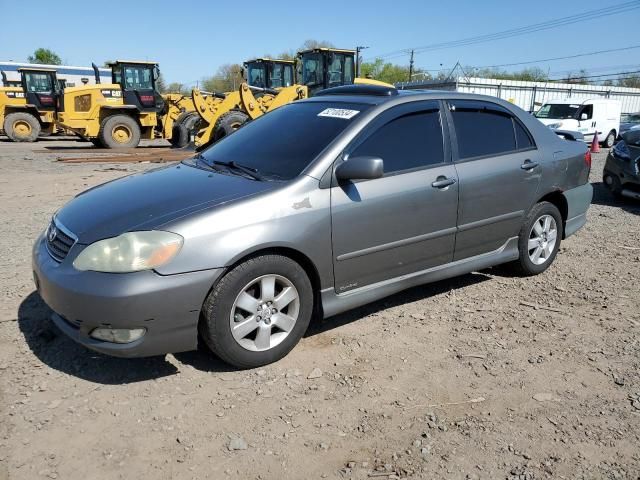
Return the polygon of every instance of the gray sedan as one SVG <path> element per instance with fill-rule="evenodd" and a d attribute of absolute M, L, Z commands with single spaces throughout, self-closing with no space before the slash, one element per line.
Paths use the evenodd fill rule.
<path fill-rule="evenodd" d="M 401 92 L 383 87 L 351 86 L 332 88 L 310 99 L 283 106 L 253 122 L 187 161 L 113 181 L 82 193 L 58 211 L 33 248 L 33 272 L 38 292 L 53 311 L 52 320 L 68 336 L 92 349 L 116 356 L 147 356 L 195 349 L 200 338 L 222 359 L 242 369 L 263 365 L 281 359 L 296 345 L 313 319 L 328 317 L 413 286 L 509 262 L 524 275 L 540 274 L 552 264 L 562 240 L 584 226 L 593 191 L 588 179 L 591 157 L 584 143 L 561 139 L 529 114 L 510 104 L 492 97 L 446 92 Z"/>

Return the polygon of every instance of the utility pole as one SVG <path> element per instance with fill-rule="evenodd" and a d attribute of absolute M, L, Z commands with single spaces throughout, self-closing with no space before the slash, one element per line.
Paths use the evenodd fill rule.
<path fill-rule="evenodd" d="M 414 51 L 412 48 L 410 58 L 409 74 L 409 77 L 408 81 L 410 82 L 413 75 L 414 57 Z"/>
<path fill-rule="evenodd" d="M 360 61 L 360 52 L 365 49 L 370 48 L 367 46 L 357 46 L 356 49 L 356 60 L 355 73 L 355 77 L 359 77 Z"/>

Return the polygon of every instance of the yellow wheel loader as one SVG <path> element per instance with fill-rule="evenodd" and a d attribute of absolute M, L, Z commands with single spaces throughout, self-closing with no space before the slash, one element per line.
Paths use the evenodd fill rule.
<path fill-rule="evenodd" d="M 39 135 L 44 135 L 53 133 L 55 129 L 55 119 L 56 103 L 59 92 L 59 86 L 55 70 L 40 68 L 19 68 L 22 87 L 0 87 L 0 127 L 11 140 L 18 142 L 31 142 L 36 141 Z"/>
<path fill-rule="evenodd" d="M 181 139 L 173 137 L 175 123 L 186 120 L 184 114 L 193 109 L 193 103 L 190 99 L 179 94 L 171 94 L 161 95 L 156 88 L 159 71 L 157 63 L 140 61 L 116 61 L 109 65 L 112 70 L 112 81 L 109 85 L 100 83 L 97 67 L 93 65 L 97 84 L 66 88 L 60 98 L 57 114 L 57 122 L 61 127 L 69 130 L 101 147 L 112 148 L 137 147 L 141 139 L 163 138 L 176 143 Z"/>
<path fill-rule="evenodd" d="M 297 56 L 298 76 L 293 61 L 265 59 L 255 59 L 245 63 L 246 80 L 237 91 L 206 95 L 196 89 L 191 93 L 196 112 L 200 115 L 203 126 L 195 135 L 195 146 L 199 149 L 224 137 L 234 131 L 247 121 L 254 119 L 285 104 L 308 97 L 322 89 L 357 83 L 375 84 L 391 87 L 391 85 L 371 79 L 355 78 L 354 50 L 348 50 L 328 48 L 317 48 L 298 52 Z M 293 76 L 293 83 L 287 83 L 288 75 Z M 291 68 L 290 75 L 285 68 L 285 64 Z"/>

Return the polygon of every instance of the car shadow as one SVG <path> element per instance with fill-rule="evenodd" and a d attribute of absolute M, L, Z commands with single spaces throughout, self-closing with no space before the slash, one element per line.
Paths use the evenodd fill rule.
<path fill-rule="evenodd" d="M 625 211 L 636 215 L 640 215 L 640 201 L 629 198 L 623 197 L 618 198 L 613 195 L 603 182 L 592 182 L 593 190 L 593 195 L 592 204 L 614 207 L 620 208 Z"/>
<path fill-rule="evenodd" d="M 51 312 L 38 293 L 34 291 L 21 302 L 18 311 L 18 326 L 31 350 L 37 358 L 50 367 L 61 372 L 89 381 L 107 385 L 126 384 L 164 377 L 177 373 L 177 368 L 162 357 L 154 357 L 139 359 L 124 359 L 106 356 L 88 349 L 76 343 L 59 331 L 49 319 Z"/>
<path fill-rule="evenodd" d="M 377 313 L 383 310 L 408 304 L 430 297 L 461 289 L 492 279 L 488 274 L 481 272 L 476 272 L 432 283 L 422 285 L 411 288 L 374 302 L 326 319 L 312 322 L 304 338 L 314 336 L 366 318 L 370 315 Z"/>
<path fill-rule="evenodd" d="M 178 368 L 163 356 L 127 359 L 112 357 L 92 351 L 73 341 L 57 329 L 49 319 L 52 312 L 35 290 L 20 304 L 18 312 L 18 325 L 29 347 L 36 357 L 51 368 L 91 382 L 108 385 L 117 385 L 134 383 L 173 375 L 178 372 Z M 364 319 L 370 315 L 386 309 L 418 301 L 428 297 L 460 289 L 491 279 L 486 273 L 479 272 L 412 288 L 328 319 L 313 322 L 304 337 L 310 337 Z M 199 345 L 198 350 L 173 354 L 177 361 L 204 372 L 232 372 L 238 370 L 219 359 L 203 345 Z"/>

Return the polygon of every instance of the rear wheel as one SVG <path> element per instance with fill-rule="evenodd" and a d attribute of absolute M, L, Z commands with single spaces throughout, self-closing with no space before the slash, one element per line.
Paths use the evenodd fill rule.
<path fill-rule="evenodd" d="M 134 148 L 138 146 L 141 136 L 140 128 L 137 122 L 131 117 L 127 115 L 112 115 L 103 120 L 98 137 L 99 141 L 108 148 Z"/>
<path fill-rule="evenodd" d="M 214 129 L 214 141 L 217 141 L 234 132 L 249 120 L 249 116 L 242 112 L 233 110 L 222 115 L 218 120 Z"/>
<path fill-rule="evenodd" d="M 608 134 L 607 136 L 602 143 L 602 147 L 610 148 L 614 145 L 616 137 L 616 132 L 612 129 Z"/>
<path fill-rule="evenodd" d="M 519 258 L 514 264 L 519 273 L 529 276 L 538 274 L 543 272 L 553 263 L 560 245 L 563 232 L 563 224 L 561 214 L 556 206 L 548 202 L 540 202 L 533 207 L 525 219 L 521 228 L 518 242 Z"/>
<path fill-rule="evenodd" d="M 16 142 L 32 142 L 36 141 L 41 131 L 41 126 L 39 120 L 31 114 L 26 112 L 16 112 L 8 114 L 5 118 L 4 125 L 3 127 L 6 134 L 10 139 Z"/>
<path fill-rule="evenodd" d="M 603 182 L 607 187 L 614 197 L 619 198 L 621 197 L 622 186 L 620 180 L 617 175 L 604 170 L 603 177 Z"/>
<path fill-rule="evenodd" d="M 298 342 L 308 327 L 313 310 L 313 293 L 310 281 L 302 267 L 290 258 L 279 255 L 262 255 L 241 263 L 224 276 L 208 296 L 203 307 L 203 319 L 199 326 L 201 336 L 210 349 L 223 360 L 239 368 L 251 368 L 268 364 L 283 358 Z"/>

